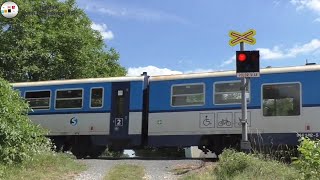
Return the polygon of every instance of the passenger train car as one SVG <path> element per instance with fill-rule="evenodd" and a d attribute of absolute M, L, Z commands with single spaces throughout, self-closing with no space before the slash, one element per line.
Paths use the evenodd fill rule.
<path fill-rule="evenodd" d="M 92 157 L 97 157 L 104 151 L 107 145 L 117 148 L 140 146 L 142 138 L 143 100 L 144 77 L 121 77 L 117 78 L 103 78 L 75 80 L 65 80 L 21 83 L 16 83 L 12 86 L 19 90 L 22 96 L 28 101 L 33 111 L 28 114 L 34 123 L 39 124 L 50 131 L 50 137 L 59 149 L 63 146 L 67 149 L 71 148 L 73 154 L 80 158 L 88 155 Z"/>
<path fill-rule="evenodd" d="M 34 123 L 39 124 L 50 131 L 49 136 L 59 148 L 70 149 L 79 159 L 86 156 L 97 157 L 108 147 L 112 149 L 141 148 L 148 146 L 155 147 L 180 147 L 197 146 L 204 151 L 213 151 L 219 154 L 226 147 L 237 147 L 241 139 L 241 102 L 240 79 L 236 77 L 235 71 L 158 76 L 149 76 L 145 73 L 139 77 L 122 77 L 68 80 L 45 81 L 41 82 L 13 83 L 13 87 L 19 90 L 21 94 L 29 103 L 33 111 L 29 114 Z M 261 144 L 276 146 L 282 144 L 293 146 L 297 145 L 299 136 L 307 136 L 313 138 L 319 137 L 320 127 L 319 115 L 320 95 L 317 85 L 317 80 L 320 76 L 320 65 L 308 65 L 304 66 L 261 69 L 261 78 L 251 78 L 246 94 L 248 105 L 248 128 L 250 140 L 253 141 L 259 137 Z"/>

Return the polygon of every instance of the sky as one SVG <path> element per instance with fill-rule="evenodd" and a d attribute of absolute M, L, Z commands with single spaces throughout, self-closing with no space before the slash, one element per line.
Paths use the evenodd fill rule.
<path fill-rule="evenodd" d="M 91 27 L 96 30 L 100 31 L 108 48 L 113 47 L 120 53 L 120 64 L 126 68 L 129 76 L 139 75 L 146 70 L 150 75 L 175 74 L 235 70 L 235 52 L 239 49 L 239 45 L 233 46 L 228 45 L 230 38 L 228 34 L 232 30 L 242 33 L 252 29 L 256 30 L 256 45 L 245 44 L 245 50 L 260 50 L 260 67 L 264 68 L 268 66 L 279 67 L 304 65 L 308 59 L 308 62 L 320 63 L 320 0 L 219 0 L 109 0 L 77 0 L 78 7 L 85 11 L 93 23 Z"/>

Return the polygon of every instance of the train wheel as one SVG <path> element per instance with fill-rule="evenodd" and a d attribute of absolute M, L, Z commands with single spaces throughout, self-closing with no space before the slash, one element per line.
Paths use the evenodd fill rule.
<path fill-rule="evenodd" d="M 78 159 L 82 159 L 86 157 L 87 156 L 85 152 L 84 151 L 80 151 L 76 149 L 72 148 L 74 149 L 71 149 L 72 154 Z"/>
<path fill-rule="evenodd" d="M 76 136 L 73 141 L 71 149 L 71 151 L 76 158 L 79 159 L 85 158 L 89 153 L 88 153 L 90 149 L 90 140 L 88 136 Z"/>
<path fill-rule="evenodd" d="M 60 152 L 62 150 L 64 142 L 64 137 L 52 137 L 51 140 L 53 145 L 52 150 L 57 151 L 55 152 Z"/>
<path fill-rule="evenodd" d="M 198 149 L 202 150 L 206 155 L 210 150 L 208 149 L 209 143 L 209 138 L 205 136 L 203 136 L 202 138 L 201 136 L 200 144 L 199 142 Z"/>
<path fill-rule="evenodd" d="M 100 146 L 92 145 L 92 146 L 89 153 L 90 158 L 94 158 L 94 159 L 99 157 L 106 149 L 106 147 L 104 146 Z"/>
<path fill-rule="evenodd" d="M 94 159 L 98 158 L 101 154 L 98 152 L 90 152 L 89 155 L 89 157 Z"/>

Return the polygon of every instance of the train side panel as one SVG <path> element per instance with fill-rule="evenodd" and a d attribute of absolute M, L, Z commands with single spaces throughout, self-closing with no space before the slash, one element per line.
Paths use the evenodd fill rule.
<path fill-rule="evenodd" d="M 53 114 L 49 116 L 47 115 L 30 115 L 30 119 L 36 124 L 37 124 L 50 131 L 50 136 L 81 135 L 109 135 L 109 125 L 110 113 L 82 113 L 79 114 L 75 113 L 73 114 Z M 76 117 L 78 123 L 73 125 L 70 121 L 75 120 Z"/>
<path fill-rule="evenodd" d="M 34 123 L 39 124 L 43 127 L 49 130 L 49 134 L 53 136 L 66 135 L 83 135 L 100 134 L 107 135 L 109 132 L 110 110 L 110 100 L 109 102 L 111 84 L 81 84 L 61 85 L 51 86 L 31 87 L 27 87 L 19 88 L 19 89 L 24 97 L 26 92 L 34 92 L 46 90 L 51 90 L 50 107 L 48 110 L 35 110 L 29 113 L 29 117 Z M 78 88 L 82 90 L 83 99 L 81 108 L 60 109 L 56 109 L 55 106 L 56 92 L 59 90 L 78 90 Z M 90 108 L 89 102 L 90 100 L 90 89 L 94 87 L 100 87 L 104 88 L 103 106 L 98 108 Z"/>
<path fill-rule="evenodd" d="M 202 138 L 216 135 L 220 138 L 222 137 L 218 135 L 238 135 L 237 138 L 241 135 L 241 125 L 239 121 L 241 118 L 241 108 L 240 104 L 215 104 L 215 88 L 219 88 L 219 86 L 214 86 L 218 83 L 240 81 L 236 77 L 226 76 L 224 77 L 189 78 L 173 80 L 160 80 L 154 81 L 150 78 L 150 99 L 149 128 L 149 143 L 155 146 L 180 146 L 201 145 Z M 269 74 L 262 74 L 260 78 L 251 78 L 250 88 L 250 100 L 248 104 L 248 126 L 249 134 L 263 138 L 263 143 L 268 144 L 296 144 L 299 136 L 305 134 L 312 136 L 319 136 L 319 132 L 320 123 L 317 118 L 319 110 L 320 95 L 317 90 L 318 84 L 313 81 L 320 77 L 320 71 L 312 71 L 310 72 L 296 72 Z M 284 84 L 284 87 L 293 85 L 299 88 L 300 93 L 298 98 L 292 98 L 292 101 L 300 100 L 299 108 L 296 107 L 292 110 L 301 111 L 297 114 L 285 116 L 281 115 L 277 116 L 273 115 L 268 116 L 264 114 L 263 108 L 267 108 L 262 104 L 268 100 L 262 100 L 262 88 L 272 84 L 276 85 L 280 85 Z M 203 84 L 205 101 L 202 105 L 176 107 L 172 106 L 172 87 L 178 85 L 188 85 Z M 279 91 L 279 94 L 287 92 L 285 91 Z"/>
<path fill-rule="evenodd" d="M 31 120 L 49 131 L 49 136 L 53 139 L 57 146 L 72 146 L 75 155 L 80 158 L 88 154 L 93 157 L 102 152 L 105 146 L 113 147 L 116 149 L 121 149 L 141 146 L 142 121 L 143 103 L 143 87 L 144 89 L 143 77 L 121 77 L 114 80 L 102 79 L 79 80 L 52 81 L 29 83 L 18 83 L 14 84 L 14 88 L 19 90 L 22 97 L 24 97 L 33 104 L 34 108 L 29 114 Z M 46 101 L 42 96 L 46 93 Z"/>
<path fill-rule="evenodd" d="M 130 107 L 130 113 L 129 117 L 130 117 L 129 125 L 129 129 L 128 134 L 131 135 L 141 135 L 142 131 L 142 124 L 143 100 L 143 82 L 141 81 L 139 82 L 131 82 L 131 86 Z"/>

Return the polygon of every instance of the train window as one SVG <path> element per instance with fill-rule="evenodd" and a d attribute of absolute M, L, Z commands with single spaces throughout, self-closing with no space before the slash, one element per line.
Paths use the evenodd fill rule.
<path fill-rule="evenodd" d="M 186 85 L 175 85 L 172 87 L 171 98 L 171 105 L 174 106 L 184 106 L 203 105 L 204 103 L 204 84 L 190 84 Z"/>
<path fill-rule="evenodd" d="M 51 92 L 49 91 L 34 91 L 32 92 L 26 92 L 25 94 L 25 98 L 29 103 L 30 107 L 35 110 L 42 110 L 49 109 L 50 107 L 50 102 Z"/>
<path fill-rule="evenodd" d="M 94 108 L 98 108 L 103 106 L 103 88 L 92 88 L 91 91 L 91 103 L 90 107 Z"/>
<path fill-rule="evenodd" d="M 78 108 L 82 108 L 82 100 L 83 90 L 81 89 L 74 89 L 70 90 L 57 90 L 56 99 L 55 109 L 61 109 Z"/>
<path fill-rule="evenodd" d="M 123 90 L 118 90 L 118 96 L 116 96 L 116 109 L 115 116 L 117 117 L 121 117 L 125 116 L 125 97 L 123 93 Z M 122 93 L 119 93 L 120 92 Z"/>
<path fill-rule="evenodd" d="M 289 84 L 279 84 L 263 85 L 263 115 L 266 116 L 296 116 L 300 115 L 300 84 L 298 83 L 291 83 Z"/>
<path fill-rule="evenodd" d="M 215 83 L 214 88 L 215 86 L 214 103 L 217 104 L 240 104 L 241 102 L 241 89 L 240 91 L 241 82 L 239 81 L 234 81 L 232 82 L 219 82 Z M 249 94 L 249 88 L 247 88 L 246 93 L 247 94 Z M 251 85 L 247 86 L 250 87 L 250 86 Z M 250 99 L 250 96 L 249 97 Z"/>

